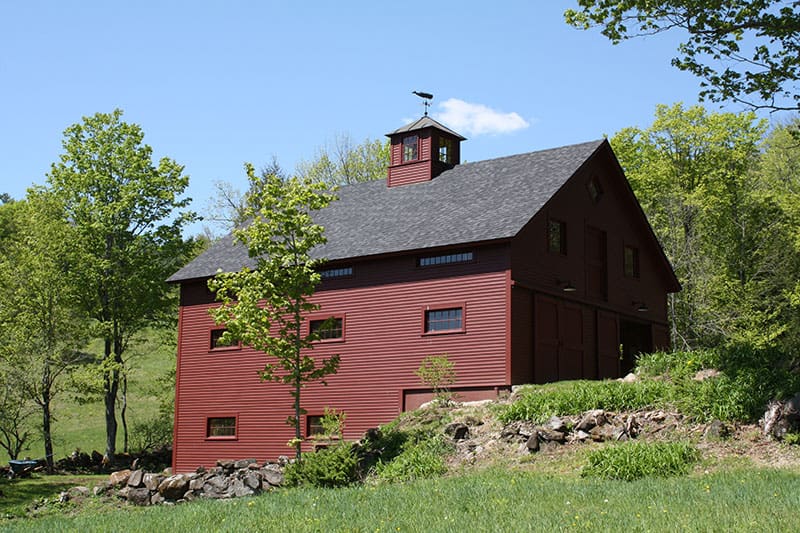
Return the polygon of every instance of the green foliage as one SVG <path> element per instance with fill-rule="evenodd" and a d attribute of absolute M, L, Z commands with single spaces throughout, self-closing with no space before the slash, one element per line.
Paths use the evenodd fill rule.
<path fill-rule="evenodd" d="M 591 452 L 588 456 L 588 464 L 581 470 L 581 476 L 630 481 L 646 477 L 668 477 L 688 474 L 693 466 L 699 459 L 699 452 L 691 444 L 674 442 L 666 443 L 646 443 L 633 441 L 605 447 Z"/>
<path fill-rule="evenodd" d="M 540 424 L 554 415 L 578 414 L 593 409 L 602 409 L 615 411 L 640 409 L 648 407 L 664 407 L 671 399 L 671 388 L 669 384 L 662 381 L 645 380 L 631 383 L 612 381 L 571 381 L 539 386 L 532 386 L 523 390 L 518 400 L 501 408 L 498 417 L 502 422 L 506 423 L 516 420 L 531 420 Z"/>
<path fill-rule="evenodd" d="M 567 23 L 582 30 L 600 25 L 602 34 L 616 44 L 625 39 L 658 33 L 678 27 L 686 31 L 685 41 L 679 45 L 680 56 L 672 60 L 673 65 L 703 79 L 700 95 L 715 101 L 730 100 L 747 104 L 756 108 L 800 110 L 800 98 L 796 82 L 800 77 L 800 14 L 795 3 L 778 0 L 728 0 L 724 2 L 699 2 L 695 0 L 675 0 L 656 2 L 644 0 L 578 0 L 579 10 L 568 9 L 565 13 Z"/>
<path fill-rule="evenodd" d="M 360 144 L 354 144 L 349 135 L 345 134 L 338 134 L 333 142 L 318 149 L 316 156 L 313 160 L 299 162 L 297 170 L 299 175 L 303 178 L 335 185 L 341 185 L 376 180 L 385 178 L 390 159 L 390 146 L 388 140 L 366 139 Z"/>
<path fill-rule="evenodd" d="M 381 462 L 377 465 L 376 474 L 378 479 L 390 482 L 405 482 L 444 475 L 447 470 L 444 458 L 452 449 L 439 434 L 430 438 L 421 440 L 411 439 L 405 442 L 400 453 L 387 462 Z"/>
<path fill-rule="evenodd" d="M 80 289 L 78 301 L 84 314 L 93 320 L 92 334 L 104 340 L 102 363 L 104 398 L 106 406 L 106 454 L 111 457 L 115 454 L 117 425 L 116 414 L 118 393 L 125 373 L 125 353 L 133 337 L 145 327 L 172 326 L 175 318 L 176 292 L 163 281 L 181 266 L 196 247 L 196 242 L 182 240 L 181 233 L 184 226 L 196 218 L 192 212 L 180 211 L 188 206 L 190 199 L 180 197 L 188 185 L 188 176 L 183 175 L 183 167 L 166 157 L 154 164 L 151 147 L 143 143 L 144 134 L 139 126 L 121 121 L 122 111 L 117 109 L 108 114 L 98 113 L 64 130 L 64 152 L 48 173 L 48 191 L 62 204 L 62 220 L 69 220 L 77 236 L 69 244 L 80 254 L 81 262 L 70 270 L 70 282 Z"/>
<path fill-rule="evenodd" d="M 447 354 L 431 355 L 424 358 L 419 367 L 414 373 L 419 377 L 423 384 L 433 389 L 435 400 L 442 405 L 448 405 L 452 399 L 452 394 L 449 387 L 456 382 L 457 377 L 455 369 L 455 363 L 450 361 Z"/>
<path fill-rule="evenodd" d="M 301 388 L 305 383 L 320 380 L 324 385 L 324 377 L 336 372 L 339 362 L 338 354 L 322 361 L 315 359 L 308 353 L 317 337 L 315 333 L 301 333 L 306 314 L 319 308 L 309 300 L 321 278 L 316 268 L 324 262 L 311 256 L 313 248 L 325 243 L 324 228 L 314 223 L 311 213 L 327 206 L 335 197 L 323 183 L 295 178 L 283 179 L 275 175 L 257 176 L 252 165 L 247 164 L 245 168 L 251 184 L 247 215 L 252 218 L 250 223 L 234 232 L 236 239 L 247 247 L 249 256 L 256 262 L 255 269 L 243 268 L 240 272 L 219 273 L 208 282 L 221 306 L 209 311 L 216 322 L 227 327 L 221 341 L 227 343 L 236 340 L 268 355 L 268 361 L 260 375 L 262 380 L 291 385 L 294 402 L 294 415 L 287 420 L 295 429 L 294 445 L 299 460 L 301 432 Z"/>
<path fill-rule="evenodd" d="M 783 442 L 788 445 L 800 445 L 800 433 L 786 433 L 783 438 Z"/>
<path fill-rule="evenodd" d="M 296 461 L 288 465 L 285 471 L 285 481 L 288 486 L 294 486 L 307 485 L 328 488 L 342 487 L 350 485 L 358 481 L 358 457 L 351 442 L 340 442 L 333 446 L 321 449 L 311 454 L 304 454 L 302 461 Z"/>
<path fill-rule="evenodd" d="M 338 411 L 334 408 L 325 407 L 320 421 L 324 434 L 329 437 L 336 436 L 340 439 L 343 439 L 344 426 L 346 419 L 346 413 L 342 411 Z"/>
<path fill-rule="evenodd" d="M 790 305 L 789 293 L 800 277 L 800 260 L 792 243 L 793 227 L 789 204 L 798 194 L 789 192 L 800 180 L 800 174 L 782 176 L 788 184 L 777 188 L 772 178 L 757 170 L 761 154 L 759 145 L 765 130 L 765 122 L 756 120 L 753 114 L 711 113 L 698 106 L 686 108 L 679 104 L 672 106 L 657 106 L 654 123 L 648 129 L 626 128 L 615 134 L 611 142 L 633 188 L 682 285 L 682 291 L 669 297 L 669 313 L 673 346 L 682 350 L 729 344 L 747 343 L 756 347 L 781 346 L 792 338 L 787 334 L 798 320 Z"/>
<path fill-rule="evenodd" d="M 139 422 L 134 422 L 132 426 L 131 435 L 132 446 L 131 451 L 136 452 L 149 451 L 161 447 L 171 445 L 173 441 L 173 417 L 170 415 L 161 415 Z"/>

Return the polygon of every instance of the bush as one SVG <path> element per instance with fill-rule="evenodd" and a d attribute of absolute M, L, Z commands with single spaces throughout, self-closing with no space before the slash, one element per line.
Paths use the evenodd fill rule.
<path fill-rule="evenodd" d="M 698 350 L 693 352 L 676 351 L 672 352 L 658 352 L 647 354 L 641 354 L 637 357 L 636 366 L 636 373 L 642 377 L 666 377 L 673 381 L 681 381 L 692 378 L 700 369 L 719 368 L 719 355 L 715 352 L 708 350 Z"/>
<path fill-rule="evenodd" d="M 649 380 L 631 383 L 612 381 L 572 381 L 533 387 L 522 392 L 519 399 L 513 403 L 502 408 L 498 415 L 501 421 L 505 423 L 517 420 L 530 420 L 540 424 L 552 416 L 574 414 L 594 409 L 617 410 L 633 410 L 648 407 L 661 407 L 671 399 L 671 387 L 665 382 Z"/>
<path fill-rule="evenodd" d="M 654 443 L 628 442 L 597 450 L 589 454 L 588 459 L 589 463 L 581 471 L 581 477 L 592 477 L 630 481 L 645 477 L 668 477 L 688 474 L 693 464 L 699 460 L 699 453 L 693 446 L 687 443 Z"/>
<path fill-rule="evenodd" d="M 137 422 L 133 424 L 131 432 L 131 449 L 138 452 L 143 452 L 172 445 L 173 437 L 173 421 L 172 416 L 163 414 L 152 418 L 143 422 Z"/>
<path fill-rule="evenodd" d="M 389 462 L 380 462 L 377 467 L 377 477 L 382 480 L 392 482 L 402 482 L 425 478 L 435 477 L 443 474 L 448 470 L 443 458 L 451 449 L 439 435 L 422 441 L 408 441 L 402 452 Z"/>
<path fill-rule="evenodd" d="M 321 449 L 313 453 L 305 453 L 301 461 L 289 464 L 285 471 L 285 481 L 288 486 L 311 485 L 318 487 L 330 488 L 347 486 L 358 481 L 358 458 L 351 442 L 341 442 L 336 445 L 328 448 Z"/>

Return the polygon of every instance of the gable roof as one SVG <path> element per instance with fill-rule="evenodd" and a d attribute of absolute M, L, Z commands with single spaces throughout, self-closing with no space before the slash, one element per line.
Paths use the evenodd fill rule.
<path fill-rule="evenodd" d="M 344 186 L 337 191 L 339 199 L 314 215 L 315 222 L 324 226 L 328 242 L 312 251 L 312 256 L 336 260 L 512 238 L 582 166 L 607 141 L 599 140 L 557 148 L 458 165 L 429 181 L 396 187 L 387 187 L 386 179 Z M 244 266 L 255 266 L 243 245 L 235 243 L 229 234 L 166 280 L 174 282 L 211 277 L 220 269 L 224 271 L 238 271 Z"/>

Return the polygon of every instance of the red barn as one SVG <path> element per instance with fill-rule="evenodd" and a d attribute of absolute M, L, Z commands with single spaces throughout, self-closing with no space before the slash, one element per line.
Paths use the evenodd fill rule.
<path fill-rule="evenodd" d="M 513 385 L 571 379 L 617 377 L 631 369 L 634 354 L 668 345 L 666 295 L 681 288 L 607 141 L 603 140 L 459 165 L 461 136 L 426 116 L 391 134 L 391 162 L 386 180 L 342 186 L 338 199 L 314 218 L 325 227 L 328 243 L 314 252 L 328 259 L 314 301 L 322 306 L 306 323 L 336 317 L 330 338 L 319 342 L 312 352 L 318 356 L 341 355 L 340 371 L 327 379 L 328 387 L 312 384 L 303 390 L 305 433 L 312 435 L 326 406 L 346 412 L 345 438 L 352 439 L 431 398 L 413 372 L 427 355 L 447 354 L 454 363 L 458 378 L 453 390 L 464 400 L 495 397 Z M 215 304 L 206 282 L 219 269 L 232 272 L 250 264 L 246 250 L 227 236 L 170 278 L 181 286 L 173 468 L 179 472 L 214 463 L 218 458 L 273 458 L 288 453 L 293 431 L 285 422 L 293 404 L 287 386 L 259 381 L 258 372 L 265 365 L 265 355 L 245 347 L 217 347 L 219 330 L 206 311 Z"/>

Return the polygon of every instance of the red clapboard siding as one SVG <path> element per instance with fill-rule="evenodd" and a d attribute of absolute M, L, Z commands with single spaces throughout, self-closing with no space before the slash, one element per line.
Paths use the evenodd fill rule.
<path fill-rule="evenodd" d="M 345 316 L 345 341 L 319 344 L 313 351 L 314 357 L 326 357 L 337 352 L 342 357 L 339 372 L 327 379 L 328 387 L 312 383 L 302 391 L 302 405 L 311 414 L 321 414 L 326 405 L 347 412 L 345 439 L 357 439 L 369 428 L 389 421 L 401 411 L 402 389 L 420 389 L 421 383 L 413 373 L 426 355 L 447 353 L 456 365 L 459 386 L 506 385 L 506 270 L 495 271 L 388 284 L 321 291 L 313 299 L 323 307 L 321 311 Z M 293 435 L 293 429 L 284 423 L 291 412 L 291 400 L 288 387 L 273 383 L 261 383 L 257 373 L 267 360 L 263 354 L 247 349 L 209 351 L 209 336 L 213 323 L 207 312 L 212 303 L 183 307 L 180 314 L 180 371 L 177 384 L 176 433 L 173 468 L 178 472 L 190 471 L 201 465 L 212 466 L 217 459 L 254 457 L 261 460 L 291 453 L 286 443 Z M 464 309 L 465 332 L 439 335 L 422 335 L 422 321 L 425 307 L 462 305 Z M 238 440 L 213 441 L 205 438 L 207 416 L 238 416 Z"/>

